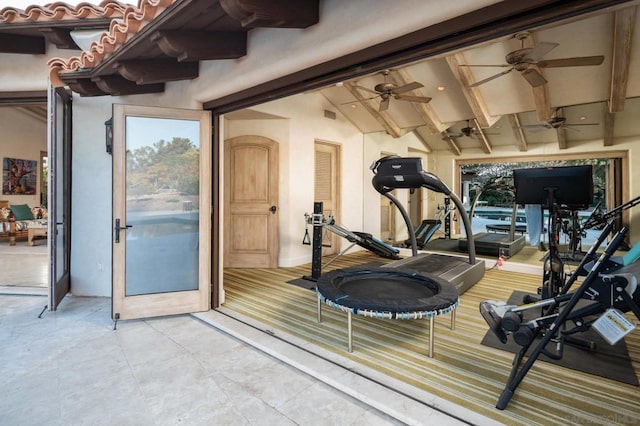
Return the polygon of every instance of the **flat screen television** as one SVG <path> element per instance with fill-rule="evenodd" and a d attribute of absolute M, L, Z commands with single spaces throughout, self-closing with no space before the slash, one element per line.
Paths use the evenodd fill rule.
<path fill-rule="evenodd" d="M 550 167 L 523 169 L 513 169 L 516 204 L 542 204 L 549 208 L 548 201 L 551 189 L 554 201 L 557 205 L 564 205 L 572 207 L 588 207 L 593 201 L 593 178 L 591 165 L 583 165 L 579 166 Z"/>

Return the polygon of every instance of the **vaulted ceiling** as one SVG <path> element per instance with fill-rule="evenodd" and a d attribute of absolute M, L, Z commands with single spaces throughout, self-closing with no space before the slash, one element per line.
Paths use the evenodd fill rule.
<path fill-rule="evenodd" d="M 427 59 L 393 66 L 384 72 L 370 64 L 375 55 L 396 55 L 385 51 L 393 42 L 356 53 L 352 63 L 341 58 L 341 65 L 327 64 L 326 69 L 342 67 L 343 81 L 318 90 L 364 133 L 384 131 L 396 139 L 411 131 L 423 142 L 425 151 L 448 150 L 457 155 L 469 149 L 491 153 L 499 146 L 514 145 L 523 152 L 538 143 L 555 143 L 561 150 L 588 141 L 602 139 L 604 147 L 614 145 L 616 140 L 640 134 L 634 119 L 640 115 L 640 43 L 638 1 L 620 1 L 606 2 L 590 0 L 578 5 L 560 6 L 568 16 L 571 8 L 588 10 L 592 2 L 595 10 L 609 3 L 616 6 L 542 26 L 531 25 L 527 31 L 505 35 L 498 24 L 491 29 L 501 36 L 465 48 L 440 54 L 423 54 Z M 167 82 L 198 78 L 200 61 L 235 58 L 247 55 L 247 33 L 257 27 L 306 28 L 319 22 L 319 0 L 143 0 L 135 7 L 109 0 L 98 6 L 83 4 L 73 8 L 61 3 L 19 10 L 8 8 L 0 10 L 0 53 L 43 54 L 46 40 L 60 49 L 78 49 L 77 39 L 88 29 L 101 34 L 91 46 L 66 57 L 49 61 L 53 84 L 68 86 L 82 96 L 121 95 L 162 92 Z M 563 2 L 537 1 L 527 5 L 512 1 L 499 3 L 488 13 L 473 14 L 453 19 L 464 37 L 472 38 L 495 13 L 511 17 L 509 9 L 530 7 L 546 15 L 535 22 L 551 22 L 554 16 L 551 8 Z M 437 46 L 442 51 L 448 45 L 470 45 L 451 35 Z M 574 57 L 601 58 L 601 63 L 591 60 L 565 60 Z M 368 65 L 372 73 L 352 78 Z M 297 78 L 311 80 L 313 75 L 303 73 Z M 384 96 L 374 90 L 378 84 Z M 435 35 L 439 30 L 425 29 Z M 262 91 L 271 91 L 268 83 Z M 401 93 L 392 91 L 403 86 Z"/>
<path fill-rule="evenodd" d="M 485 42 L 474 46 L 343 82 L 320 90 L 325 97 L 364 132 L 384 131 L 396 138 L 412 132 L 423 142 L 426 151 L 449 150 L 458 155 L 467 149 L 478 149 L 488 154 L 501 145 L 515 145 L 521 151 L 526 151 L 534 144 L 555 143 L 561 150 L 587 141 L 602 139 L 604 147 L 614 145 L 617 139 L 640 135 L 640 124 L 636 124 L 640 111 L 640 17 L 635 3 L 629 6 L 576 18 Z M 522 55 L 531 54 L 522 64 L 508 54 L 512 52 Z M 384 92 L 385 88 L 400 88 L 399 92 Z"/>

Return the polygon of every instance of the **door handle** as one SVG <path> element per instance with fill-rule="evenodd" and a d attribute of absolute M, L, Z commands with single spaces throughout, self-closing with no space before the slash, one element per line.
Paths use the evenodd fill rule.
<path fill-rule="evenodd" d="M 269 210 L 270 210 L 272 214 L 275 214 L 277 210 L 277 207 L 274 205 L 272 205 Z"/>
<path fill-rule="evenodd" d="M 119 243 L 120 241 L 120 232 L 121 230 L 125 230 L 132 227 L 131 225 L 120 226 L 120 219 L 118 218 L 116 219 L 115 220 L 115 243 Z"/>

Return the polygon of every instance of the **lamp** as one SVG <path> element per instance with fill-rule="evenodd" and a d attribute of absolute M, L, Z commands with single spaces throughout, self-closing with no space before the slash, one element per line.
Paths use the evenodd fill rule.
<path fill-rule="evenodd" d="M 113 118 L 109 118 L 104 124 L 105 124 L 106 132 L 106 152 L 111 155 L 113 151 Z"/>

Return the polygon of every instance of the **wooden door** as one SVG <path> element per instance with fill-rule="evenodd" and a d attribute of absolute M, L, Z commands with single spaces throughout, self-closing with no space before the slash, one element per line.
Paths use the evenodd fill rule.
<path fill-rule="evenodd" d="M 395 241 L 396 235 L 396 213 L 397 207 L 385 196 L 381 195 L 380 202 L 380 238 L 383 242 L 391 244 Z M 381 152 L 381 158 L 396 154 L 389 152 Z M 398 191 L 394 190 L 389 193 L 395 197 Z"/>
<path fill-rule="evenodd" d="M 340 156 L 340 148 L 338 145 L 316 141 L 315 146 L 315 165 L 314 188 L 314 202 L 323 202 L 323 213 L 326 217 L 333 216 L 337 224 L 340 222 L 339 206 Z M 339 251 L 340 237 L 335 234 L 325 230 L 323 233 L 323 255 L 337 254 Z"/>
<path fill-rule="evenodd" d="M 225 141 L 224 190 L 224 267 L 273 268 L 278 267 L 278 252 L 279 248 L 278 223 L 278 143 L 268 138 L 260 136 L 249 135 L 231 138 Z"/>
<path fill-rule="evenodd" d="M 391 243 L 395 242 L 396 235 L 396 213 L 397 207 L 392 203 L 390 199 L 382 195 L 381 194 L 380 201 L 381 199 L 380 212 L 380 218 L 381 240 L 386 243 L 392 244 Z M 396 190 L 394 190 L 389 193 L 394 196 L 396 195 Z"/>
<path fill-rule="evenodd" d="M 112 315 L 114 319 L 129 319 L 197 312 L 209 309 L 211 277 L 211 155 L 211 114 L 206 111 L 127 105 L 113 105 L 113 280 Z"/>
<path fill-rule="evenodd" d="M 422 220 L 422 200 L 423 188 L 417 188 L 409 190 L 409 216 L 413 226 L 416 228 L 421 224 Z"/>

